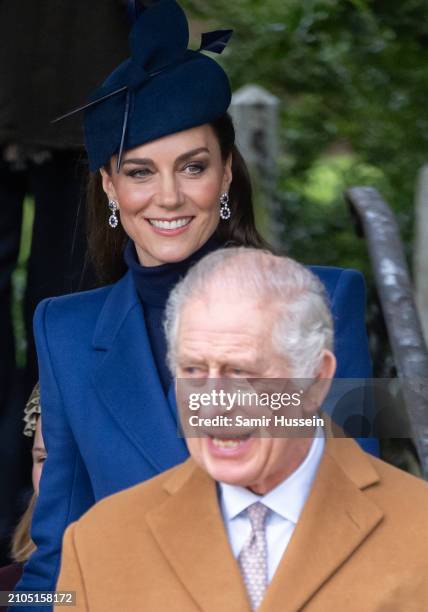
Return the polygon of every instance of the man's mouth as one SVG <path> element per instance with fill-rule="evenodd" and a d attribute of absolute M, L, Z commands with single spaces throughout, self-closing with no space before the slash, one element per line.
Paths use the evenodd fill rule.
<path fill-rule="evenodd" d="M 213 445 L 218 448 L 232 449 L 238 447 L 248 440 L 250 436 L 246 436 L 244 437 L 227 439 L 221 438 L 211 438 Z"/>
<path fill-rule="evenodd" d="M 154 227 L 158 229 L 167 230 L 174 230 L 182 228 L 189 224 L 192 221 L 193 217 L 180 217 L 182 218 L 177 218 L 169 220 L 163 219 L 148 219 L 149 223 Z"/>
<path fill-rule="evenodd" d="M 206 432 L 205 434 L 209 441 L 211 447 L 214 451 L 223 452 L 221 451 L 229 452 L 238 451 L 241 447 L 245 447 L 252 441 L 257 430 L 248 428 L 244 431 L 222 432 Z"/>

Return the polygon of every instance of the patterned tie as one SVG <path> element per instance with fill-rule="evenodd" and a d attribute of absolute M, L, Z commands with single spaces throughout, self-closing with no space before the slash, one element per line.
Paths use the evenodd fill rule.
<path fill-rule="evenodd" d="M 250 520 L 252 530 L 249 539 L 241 550 L 238 559 L 253 611 L 260 606 L 268 583 L 267 560 L 267 550 L 265 524 L 266 519 L 269 509 L 258 501 L 247 508 L 247 514 Z"/>

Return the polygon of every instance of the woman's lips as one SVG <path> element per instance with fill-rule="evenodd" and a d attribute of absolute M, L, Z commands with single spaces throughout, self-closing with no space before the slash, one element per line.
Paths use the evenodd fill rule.
<path fill-rule="evenodd" d="M 189 227 L 194 217 L 177 217 L 173 219 L 157 219 L 151 218 L 147 219 L 150 226 L 155 233 L 167 236 L 174 236 L 185 232 Z"/>

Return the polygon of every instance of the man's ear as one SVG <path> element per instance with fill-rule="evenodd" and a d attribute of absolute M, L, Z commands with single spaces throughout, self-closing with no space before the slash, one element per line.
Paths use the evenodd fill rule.
<path fill-rule="evenodd" d="M 115 189 L 113 183 L 111 175 L 103 168 L 101 168 L 100 171 L 102 179 L 102 186 L 105 193 L 109 201 L 113 200 L 117 202 L 117 197 Z"/>
<path fill-rule="evenodd" d="M 231 152 L 226 160 L 224 167 L 224 171 L 223 186 L 222 191 L 227 193 L 229 191 L 233 176 L 232 175 L 232 154 Z"/>
<path fill-rule="evenodd" d="M 334 355 L 330 350 L 324 349 L 321 358 L 320 365 L 318 369 L 317 378 L 320 379 L 326 379 L 331 380 L 334 376 L 336 369 L 336 359 Z"/>
<path fill-rule="evenodd" d="M 336 359 L 334 355 L 330 350 L 324 349 L 322 353 L 318 369 L 313 382 L 309 389 L 305 393 L 304 397 L 303 408 L 305 413 L 313 414 L 320 408 L 326 397 L 331 386 L 331 382 L 334 376 L 336 369 Z"/>

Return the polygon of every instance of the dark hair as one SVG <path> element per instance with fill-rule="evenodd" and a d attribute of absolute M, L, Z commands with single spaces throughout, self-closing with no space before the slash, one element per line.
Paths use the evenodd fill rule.
<path fill-rule="evenodd" d="M 223 161 L 232 153 L 232 180 L 229 192 L 229 204 L 232 214 L 228 221 L 219 223 L 216 234 L 219 240 L 226 245 L 241 246 L 270 249 L 255 227 L 251 182 L 246 164 L 235 144 L 235 132 L 232 120 L 227 113 L 210 123 L 218 139 Z M 120 278 L 127 269 L 123 259 L 123 253 L 128 237 L 121 225 L 113 230 L 107 224 L 108 212 L 106 197 L 102 187 L 102 180 L 100 172 L 90 174 L 87 196 L 88 232 L 88 247 L 89 255 L 101 284 L 114 282 Z M 110 173 L 110 167 L 106 167 L 106 171 Z"/>

